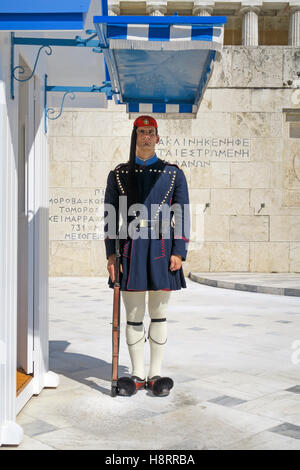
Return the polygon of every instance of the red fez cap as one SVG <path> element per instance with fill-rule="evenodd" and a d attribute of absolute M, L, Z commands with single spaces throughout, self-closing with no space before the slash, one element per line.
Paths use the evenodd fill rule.
<path fill-rule="evenodd" d="M 153 117 L 144 115 L 142 116 L 140 116 L 135 120 L 133 125 L 137 127 L 144 127 L 151 126 L 157 128 L 158 128 L 157 122 L 156 121 Z"/>

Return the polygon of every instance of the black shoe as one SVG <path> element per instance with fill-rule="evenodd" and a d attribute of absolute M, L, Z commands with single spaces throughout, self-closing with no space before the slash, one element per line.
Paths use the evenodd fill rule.
<path fill-rule="evenodd" d="M 147 389 L 151 390 L 154 395 L 156 396 L 163 397 L 168 396 L 170 391 L 173 387 L 174 383 L 172 379 L 168 377 L 155 376 L 150 379 L 148 377 L 147 385 Z"/>
<path fill-rule="evenodd" d="M 145 389 L 146 383 L 145 379 L 142 379 L 136 376 L 132 376 L 130 377 L 120 377 L 118 380 L 117 385 L 118 391 L 118 395 L 123 396 L 131 396 L 135 394 L 138 390 Z"/>

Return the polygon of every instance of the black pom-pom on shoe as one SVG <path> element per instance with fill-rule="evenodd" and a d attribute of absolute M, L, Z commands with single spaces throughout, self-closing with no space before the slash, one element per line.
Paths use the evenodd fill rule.
<path fill-rule="evenodd" d="M 118 380 L 117 385 L 118 391 L 118 395 L 123 396 L 131 396 L 135 394 L 138 390 L 143 389 L 144 389 L 146 384 L 145 380 L 141 379 L 140 378 L 136 376 L 131 376 L 133 377 L 120 377 Z"/>
<path fill-rule="evenodd" d="M 173 380 L 171 378 L 167 377 L 166 377 L 155 376 L 150 379 L 148 379 L 147 384 L 147 388 L 152 391 L 152 393 L 156 396 L 163 397 L 168 396 L 171 389 L 173 388 L 174 384 Z"/>

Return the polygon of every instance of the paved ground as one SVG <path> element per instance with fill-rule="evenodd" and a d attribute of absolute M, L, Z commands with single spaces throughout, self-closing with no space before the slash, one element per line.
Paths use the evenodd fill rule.
<path fill-rule="evenodd" d="M 17 449 L 174 449 L 300 449 L 300 297 L 246 292 L 210 287 L 187 279 L 188 288 L 172 294 L 168 317 L 168 339 L 164 364 L 164 373 L 174 378 L 175 385 L 170 396 L 163 398 L 153 397 L 145 390 L 130 398 L 110 396 L 111 354 L 111 318 L 112 290 L 108 289 L 106 278 L 50 278 L 50 369 L 60 375 L 60 386 L 56 389 L 44 389 L 39 396 L 31 399 L 16 418 L 24 430 L 24 440 Z M 125 317 L 123 308 L 120 360 L 120 375 L 128 374 L 130 363 L 124 336 Z M 147 341 L 145 353 L 148 364 L 149 345 Z M 146 316 L 146 328 L 150 322 Z"/>
<path fill-rule="evenodd" d="M 226 272 L 210 273 L 206 272 L 200 273 L 189 273 L 189 277 L 194 281 L 211 286 L 238 290 L 282 295 L 295 296 L 300 297 L 300 274 L 294 273 L 246 273 L 234 272 L 230 273 Z"/>

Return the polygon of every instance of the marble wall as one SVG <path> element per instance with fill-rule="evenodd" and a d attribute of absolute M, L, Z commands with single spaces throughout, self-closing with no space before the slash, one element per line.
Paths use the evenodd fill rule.
<path fill-rule="evenodd" d="M 192 216 L 192 231 L 189 256 L 184 264 L 186 275 L 189 271 L 300 272 L 300 138 L 290 138 L 290 120 L 286 117 L 292 114 L 293 125 L 297 125 L 300 108 L 300 90 L 283 84 L 290 80 L 296 80 L 300 59 L 299 51 L 295 48 L 281 46 L 252 48 L 228 46 L 223 51 L 221 62 L 216 62 L 212 77 L 204 96 L 196 119 L 167 119 L 162 115 L 157 115 L 161 140 L 157 147 L 158 156 L 178 164 L 184 170 L 189 186 Z M 50 170 L 49 193 L 50 276 L 106 276 L 106 262 L 104 246 L 102 217 L 104 192 L 108 171 L 119 163 L 128 159 L 130 137 L 134 115 L 128 117 L 123 106 L 117 106 L 110 102 L 107 110 L 65 110 L 61 118 L 49 124 Z"/>

